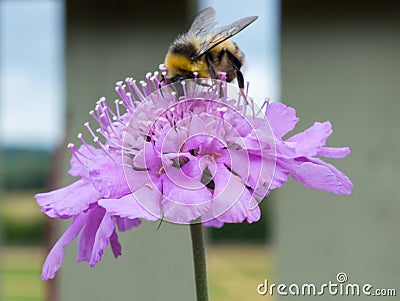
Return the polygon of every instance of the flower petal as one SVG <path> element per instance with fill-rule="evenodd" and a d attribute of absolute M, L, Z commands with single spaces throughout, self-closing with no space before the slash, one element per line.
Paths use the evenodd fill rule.
<path fill-rule="evenodd" d="M 35 195 L 37 202 L 42 209 L 49 217 L 56 218 L 68 218 L 78 214 L 88 209 L 90 204 L 97 202 L 101 197 L 98 191 L 93 186 L 91 183 L 84 180 L 79 180 L 79 181 L 60 189 L 45 193 L 40 193 Z"/>
<path fill-rule="evenodd" d="M 350 154 L 350 150 L 348 147 L 336 148 L 328 147 L 324 147 L 318 152 L 318 156 L 322 156 L 332 158 L 343 158 Z"/>
<path fill-rule="evenodd" d="M 218 228 L 221 228 L 224 224 L 225 223 L 219 220 L 217 219 L 219 218 L 215 218 L 207 221 L 202 222 L 203 226 Z"/>
<path fill-rule="evenodd" d="M 291 137 L 286 140 L 288 142 L 296 142 L 296 151 L 297 157 L 305 156 L 309 157 L 318 155 L 318 152 L 325 146 L 327 138 L 332 134 L 332 128 L 331 123 L 327 121 L 322 123 L 316 122 L 309 128 L 304 131 L 297 134 Z"/>
<path fill-rule="evenodd" d="M 110 243 L 113 254 L 115 258 L 119 257 L 122 253 L 122 247 L 120 243 L 119 244 L 118 236 L 115 229 L 110 238 Z"/>
<path fill-rule="evenodd" d="M 144 186 L 134 193 L 136 195 L 130 194 L 125 196 L 119 199 L 103 199 L 99 201 L 99 205 L 106 209 L 106 211 L 113 215 L 128 219 L 135 220 L 141 218 L 148 220 L 153 221 L 157 220 L 160 215 L 160 209 L 159 204 L 161 195 L 155 187 L 151 188 L 147 186 Z M 150 208 L 145 208 L 136 200 L 142 196 L 146 197 L 141 200 Z"/>
<path fill-rule="evenodd" d="M 126 182 L 127 182 L 130 189 L 130 192 L 126 194 L 128 194 L 137 190 L 148 183 L 153 181 L 153 178 L 157 179 L 158 178 L 158 174 L 154 171 L 146 171 L 148 170 L 141 171 L 135 170 L 130 166 L 126 166 L 124 167 Z"/>
<path fill-rule="evenodd" d="M 105 213 L 96 233 L 91 256 L 89 263 L 91 267 L 95 266 L 101 259 L 105 249 L 110 242 L 110 238 L 115 231 L 115 222 L 110 213 Z"/>
<path fill-rule="evenodd" d="M 135 157 L 133 161 L 133 165 L 136 167 L 134 168 L 151 170 L 155 172 L 158 172 L 162 166 L 162 163 L 159 157 L 155 151 L 154 147 L 151 143 L 147 142 L 143 144 L 143 149 L 141 149 Z"/>
<path fill-rule="evenodd" d="M 336 194 L 350 194 L 352 189 L 352 183 L 346 176 L 332 165 L 325 162 L 319 159 L 307 158 L 303 157 L 298 159 L 285 162 L 283 164 L 293 178 L 308 187 L 314 189 L 326 190 Z"/>
<path fill-rule="evenodd" d="M 188 136 L 187 131 L 177 131 L 168 124 L 162 129 L 163 131 L 159 138 L 156 142 L 154 146 L 155 150 L 160 153 L 171 153 L 178 152 L 181 148 L 182 145 L 183 147 L 184 142 L 187 137 Z"/>
<path fill-rule="evenodd" d="M 242 150 L 237 150 L 228 149 L 221 151 L 222 156 L 216 160 L 219 162 L 222 162 L 229 167 L 232 172 L 240 176 L 242 180 L 242 183 L 255 189 L 256 189 L 260 186 L 265 184 L 269 186 L 274 176 L 275 164 L 276 166 L 275 158 L 271 159 L 265 157 Z"/>
<path fill-rule="evenodd" d="M 329 169 L 335 176 L 337 182 L 340 183 L 339 187 L 335 187 L 335 190 L 327 190 L 337 194 L 344 195 L 348 195 L 352 193 L 353 184 L 349 178 L 343 173 L 334 166 L 320 159 L 316 158 L 308 158 L 312 163 L 320 165 L 325 167 Z"/>
<path fill-rule="evenodd" d="M 218 217 L 218 220 L 227 223 L 241 223 L 246 219 L 248 223 L 252 223 L 258 221 L 261 216 L 261 212 L 259 206 L 251 206 L 255 208 L 250 209 L 249 203 L 251 202 L 252 196 L 248 190 L 246 189 L 240 197 L 238 201 L 230 208 Z"/>
<path fill-rule="evenodd" d="M 141 222 L 141 220 L 139 219 L 132 219 L 124 218 L 117 216 L 115 216 L 115 220 L 118 227 L 118 230 L 122 232 L 128 231 L 133 228 L 136 227 L 140 226 Z"/>
<path fill-rule="evenodd" d="M 95 188 L 100 192 L 103 198 L 118 198 L 131 192 L 127 182 L 124 174 L 124 170 L 122 166 L 116 163 L 109 158 L 105 158 L 107 159 L 102 162 L 101 166 L 99 166 L 90 170 L 88 180 L 90 180 Z"/>
<path fill-rule="evenodd" d="M 71 166 L 68 172 L 71 176 L 78 177 L 87 178 L 89 175 L 89 171 L 99 165 L 99 160 L 106 159 L 104 153 L 99 149 L 97 149 L 91 145 L 85 144 L 79 147 L 77 156 L 74 155 L 71 156 L 70 164 Z M 82 159 L 78 159 L 77 157 L 78 155 Z M 84 164 L 81 164 L 83 160 Z"/>
<path fill-rule="evenodd" d="M 292 130 L 293 130 L 299 119 L 297 118 L 295 109 L 289 107 L 281 103 L 277 102 L 274 102 L 269 104 L 265 114 L 276 137 L 280 139 L 286 134 Z"/>
<path fill-rule="evenodd" d="M 217 171 L 213 179 L 215 185 L 213 197 L 212 210 L 213 217 L 223 222 L 236 223 L 240 223 L 249 216 L 249 211 L 250 207 L 254 207 L 251 193 L 249 191 L 241 181 L 240 177 L 233 174 L 222 164 L 217 164 Z"/>
<path fill-rule="evenodd" d="M 78 155 L 85 159 L 78 160 L 74 154 L 71 159 L 71 168 L 68 172 L 74 176 L 78 176 L 92 183 L 95 188 L 99 191 L 104 198 L 108 198 L 112 197 L 117 198 L 126 194 L 130 191 L 125 179 L 123 166 L 122 164 L 122 154 L 120 151 L 111 153 L 107 156 L 101 149 L 97 149 L 89 145 L 82 145 L 78 151 Z M 111 159 L 111 154 L 113 155 Z"/>
<path fill-rule="evenodd" d="M 183 150 L 188 151 L 197 149 L 199 153 L 210 154 L 215 153 L 213 152 L 218 152 L 226 147 L 227 146 L 214 137 L 209 134 L 210 133 L 204 133 L 203 131 L 203 133 L 195 135 L 190 137 L 185 141 Z"/>
<path fill-rule="evenodd" d="M 105 209 L 96 205 L 95 207 L 90 209 L 86 214 L 86 222 L 81 234 L 80 235 L 78 240 L 77 255 L 77 262 L 85 261 L 89 262 L 92 254 L 95 237 L 101 222 L 103 218 L 105 213 Z"/>
<path fill-rule="evenodd" d="M 272 190 L 281 187 L 282 185 L 288 181 L 288 179 L 289 171 L 281 165 L 279 161 L 277 161 L 274 175 L 270 188 Z"/>
<path fill-rule="evenodd" d="M 79 233 L 84 225 L 86 221 L 87 216 L 83 214 L 75 217 L 71 224 L 61 237 L 56 243 L 48 255 L 42 269 L 42 279 L 46 280 L 54 278 L 56 273 L 59 269 L 61 267 L 64 256 L 64 251 L 67 245 L 69 245 Z"/>
<path fill-rule="evenodd" d="M 276 143 L 276 156 L 280 158 L 295 158 L 296 156 L 296 145 L 298 145 L 294 142 L 288 142 L 281 140 L 277 140 Z"/>
<path fill-rule="evenodd" d="M 162 205 L 164 216 L 166 219 L 175 223 L 189 223 L 199 217 L 210 209 L 211 193 L 205 185 L 201 184 L 194 188 L 190 187 L 180 186 L 170 180 L 167 176 L 163 175 L 162 179 L 163 187 L 163 196 Z"/>

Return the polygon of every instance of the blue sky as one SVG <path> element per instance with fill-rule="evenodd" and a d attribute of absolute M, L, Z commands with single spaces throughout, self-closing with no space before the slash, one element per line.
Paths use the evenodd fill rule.
<path fill-rule="evenodd" d="M 210 5 L 216 10 L 217 16 L 218 26 L 226 25 L 241 18 L 246 16 L 257 15 L 259 18 L 255 22 L 232 38 L 239 46 L 245 54 L 246 61 L 243 70 L 246 81 L 250 81 L 250 88 L 249 93 L 258 103 L 262 103 L 266 96 L 276 101 L 280 99 L 280 72 L 279 49 L 280 31 L 279 27 L 280 5 L 280 0 L 253 0 L 249 1 L 237 0 L 199 0 L 200 10 Z"/>
<path fill-rule="evenodd" d="M 63 138 L 64 82 L 63 78 L 64 66 L 64 38 L 63 33 L 64 11 L 63 2 L 49 0 L 21 1 L 2 0 L 0 6 L 0 140 L 3 145 L 7 145 L 49 148 L 54 147 Z"/>
<path fill-rule="evenodd" d="M 53 148 L 61 142 L 64 133 L 65 103 L 64 58 L 64 0 L 1 0 L 0 5 L 0 144 L 36 148 Z M 220 25 L 226 25 L 244 16 L 259 15 L 258 20 L 233 38 L 246 55 L 246 64 L 243 69 L 246 81 L 251 81 L 250 94 L 260 104 L 267 96 L 275 100 L 280 100 L 279 47 L 279 0 L 253 0 L 246 2 L 239 0 L 199 0 L 200 8 L 213 6 L 217 12 L 217 19 Z"/>

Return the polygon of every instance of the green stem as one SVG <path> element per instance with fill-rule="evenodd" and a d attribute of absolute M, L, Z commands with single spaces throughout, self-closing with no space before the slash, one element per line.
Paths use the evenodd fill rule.
<path fill-rule="evenodd" d="M 194 266 L 195 277 L 196 291 L 197 301 L 208 301 L 207 273 L 206 266 L 206 262 L 204 242 L 202 225 L 200 221 L 199 223 L 195 223 L 190 225 L 191 236 Z"/>

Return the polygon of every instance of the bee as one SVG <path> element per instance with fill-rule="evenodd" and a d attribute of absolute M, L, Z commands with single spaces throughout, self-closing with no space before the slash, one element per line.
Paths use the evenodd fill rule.
<path fill-rule="evenodd" d="M 169 82 L 175 82 L 190 78 L 194 78 L 195 71 L 200 78 L 211 78 L 216 79 L 220 71 L 226 73 L 226 79 L 229 83 L 236 78 L 240 89 L 244 89 L 244 80 L 242 72 L 240 70 L 244 62 L 244 55 L 237 45 L 229 39 L 238 33 L 255 21 L 259 17 L 255 16 L 245 17 L 225 26 L 218 28 L 214 28 L 217 23 L 214 18 L 216 14 L 214 8 L 208 7 L 201 11 L 195 18 L 191 26 L 187 32 L 177 37 L 170 47 L 166 55 L 164 64 L 167 70 L 167 76 L 166 80 Z"/>

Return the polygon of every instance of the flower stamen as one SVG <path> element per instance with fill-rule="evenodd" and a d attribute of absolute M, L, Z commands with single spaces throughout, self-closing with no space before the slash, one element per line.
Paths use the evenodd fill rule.
<path fill-rule="evenodd" d="M 96 136 L 93 131 L 91 127 L 90 126 L 89 122 L 85 122 L 84 125 L 92 136 L 94 139 Z"/>
<path fill-rule="evenodd" d="M 152 190 L 154 189 L 152 185 L 148 183 L 144 184 L 144 186 L 145 186 Z"/>
<path fill-rule="evenodd" d="M 115 162 L 115 160 L 111 155 L 109 152 L 109 147 L 108 145 L 104 146 L 100 141 L 98 137 L 99 136 L 95 136 L 93 140 L 102 150 L 107 156 L 108 157 L 113 161 Z"/>
<path fill-rule="evenodd" d="M 160 175 L 162 174 L 164 170 L 164 166 L 161 166 L 161 167 L 157 173 Z"/>
<path fill-rule="evenodd" d="M 78 133 L 77 137 L 81 142 L 82 144 L 86 146 L 89 151 L 92 155 L 96 155 L 95 154 L 91 148 L 90 149 L 89 145 L 83 137 L 83 134 L 82 133 Z"/>
<path fill-rule="evenodd" d="M 68 150 L 69 148 L 70 150 L 73 155 L 82 166 L 85 166 L 85 164 L 79 159 L 78 154 L 87 159 L 87 157 L 85 156 L 76 149 L 73 143 L 69 143 L 67 146 Z"/>

